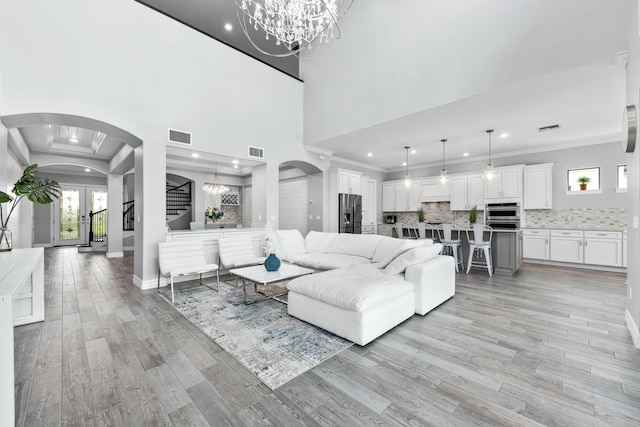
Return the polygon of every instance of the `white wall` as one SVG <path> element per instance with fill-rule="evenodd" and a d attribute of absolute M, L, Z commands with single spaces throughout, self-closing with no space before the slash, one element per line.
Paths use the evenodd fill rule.
<path fill-rule="evenodd" d="M 0 69 L 2 77 L 0 116 L 33 112 L 49 112 L 83 116 L 103 121 L 125 130 L 143 140 L 147 155 L 161 145 L 164 154 L 168 127 L 193 132 L 193 149 L 241 158 L 246 158 L 248 143 L 265 148 L 266 161 L 278 164 L 290 160 L 303 160 L 315 164 L 317 159 L 302 147 L 302 83 L 131 0 L 112 0 L 108 2 L 89 2 L 81 0 L 54 2 L 39 0 L 24 2 L 0 0 L 0 51 L 4 54 Z M 141 281 L 151 283 L 155 277 L 157 261 L 156 243 L 164 238 L 164 209 L 153 205 L 153 200 L 163 200 L 163 186 L 144 187 L 149 194 L 144 194 L 150 215 L 142 216 L 147 233 L 136 233 L 136 257 L 144 255 L 144 260 L 136 260 L 134 268 Z M 277 177 L 269 175 L 270 181 L 265 188 L 276 208 L 270 215 L 277 215 Z M 156 170 L 151 163 L 144 175 L 151 180 L 164 180 L 164 164 Z"/>
<path fill-rule="evenodd" d="M 627 0 L 588 1 L 580 0 L 482 0 L 431 1 L 415 0 L 396 1 L 380 0 L 355 1 L 353 7 L 340 22 L 341 38 L 320 49 L 314 60 L 300 63 L 301 78 L 305 81 L 305 115 L 304 138 L 307 143 L 319 141 L 495 89 L 538 75 L 578 65 L 627 48 L 626 29 L 619 23 L 627 20 Z"/>
<path fill-rule="evenodd" d="M 637 332 L 640 325 L 640 262 L 640 236 L 638 228 L 633 226 L 633 218 L 640 218 L 640 150 L 639 139 L 637 136 L 635 152 L 626 155 L 629 166 L 628 171 L 628 255 L 627 282 L 632 295 L 627 294 L 627 315 L 632 321 L 627 320 L 627 324 L 634 339 L 635 346 L 640 349 L 640 337 Z M 640 111 L 640 44 L 638 14 L 638 0 L 628 0 L 629 12 L 629 62 L 627 68 L 627 104 L 636 106 L 636 110 Z"/>

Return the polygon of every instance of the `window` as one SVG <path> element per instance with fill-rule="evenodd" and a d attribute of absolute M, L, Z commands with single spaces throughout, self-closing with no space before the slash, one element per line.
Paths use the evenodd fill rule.
<path fill-rule="evenodd" d="M 618 165 L 617 168 L 617 188 L 620 189 L 627 189 L 627 165 Z"/>
<path fill-rule="evenodd" d="M 594 168 L 576 169 L 568 170 L 568 192 L 577 192 L 587 190 L 600 190 L 600 170 L 599 166 Z M 587 184 L 585 185 L 580 184 Z"/>

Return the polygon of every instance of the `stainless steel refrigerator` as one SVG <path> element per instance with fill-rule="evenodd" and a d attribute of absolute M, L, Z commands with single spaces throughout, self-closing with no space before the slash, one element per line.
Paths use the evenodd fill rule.
<path fill-rule="evenodd" d="M 338 195 L 339 199 L 339 233 L 361 234 L 362 230 L 362 197 L 359 195 L 341 193 Z"/>

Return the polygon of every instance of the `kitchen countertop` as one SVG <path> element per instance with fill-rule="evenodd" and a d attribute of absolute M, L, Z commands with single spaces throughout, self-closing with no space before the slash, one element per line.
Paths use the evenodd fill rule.
<path fill-rule="evenodd" d="M 557 226 L 533 226 L 529 227 L 524 227 L 521 229 L 530 229 L 553 230 L 566 230 L 587 231 L 612 231 L 621 232 L 626 231 L 626 228 L 610 227 L 579 227 Z"/>

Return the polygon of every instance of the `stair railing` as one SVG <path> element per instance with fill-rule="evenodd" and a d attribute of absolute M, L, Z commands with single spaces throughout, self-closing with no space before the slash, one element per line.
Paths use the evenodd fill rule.
<path fill-rule="evenodd" d="M 105 238 L 107 235 L 107 208 L 99 211 L 95 212 L 90 211 L 89 216 L 90 220 L 89 229 L 89 242 L 104 242 Z"/>
<path fill-rule="evenodd" d="M 130 231 L 134 230 L 134 200 L 123 203 L 123 231 Z"/>
<path fill-rule="evenodd" d="M 184 206 L 191 205 L 192 197 L 192 190 L 191 183 L 190 181 L 178 186 L 173 186 L 167 185 L 166 194 L 166 215 L 175 215 L 179 213 L 178 211 L 184 209 Z"/>

